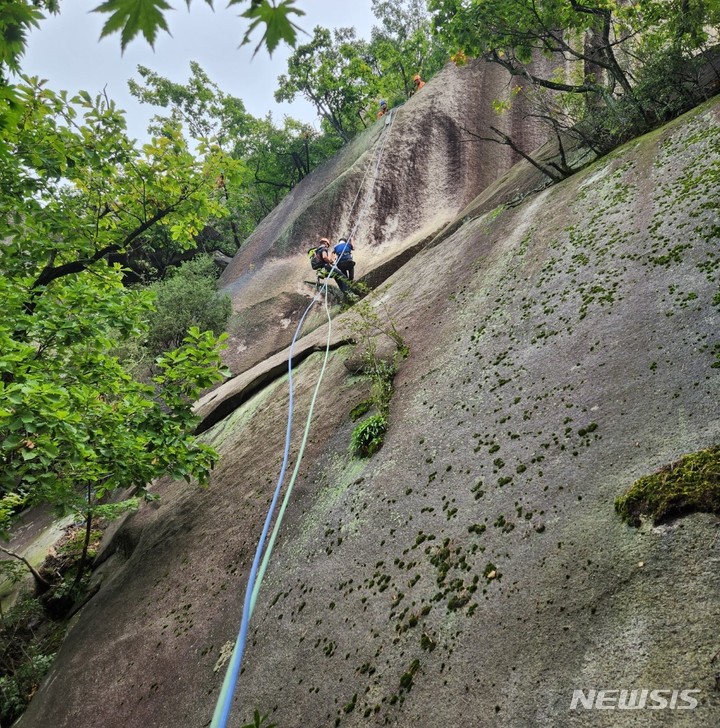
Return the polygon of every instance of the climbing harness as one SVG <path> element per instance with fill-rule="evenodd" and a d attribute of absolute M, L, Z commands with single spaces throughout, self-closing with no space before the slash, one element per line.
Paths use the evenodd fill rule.
<path fill-rule="evenodd" d="M 288 405 L 288 417 L 283 458 L 279 476 L 257 546 L 247 583 L 240 629 L 217 701 L 210 728 L 226 728 L 230 713 L 234 693 L 239 676 L 249 628 L 249 622 L 253 612 L 261 584 L 267 568 L 298 473 L 308 438 L 314 409 L 329 358 L 332 322 L 328 301 L 328 284 L 337 267 L 334 263 L 321 288 L 317 291 L 301 317 L 291 343 L 288 359 L 289 400 Z M 301 444 L 290 480 L 271 534 L 268 541 L 268 533 L 284 482 L 289 462 L 290 445 L 294 408 L 294 394 L 292 366 L 294 349 L 304 322 L 312 307 L 323 294 L 328 326 L 324 359 L 310 404 Z M 370 195 L 374 187 L 394 114 L 392 109 L 389 113 L 375 165 L 372 182 L 366 194 L 365 202 L 348 239 L 354 235 L 369 203 Z M 350 212 L 351 215 L 370 167 L 368 166 L 361 182 Z"/>

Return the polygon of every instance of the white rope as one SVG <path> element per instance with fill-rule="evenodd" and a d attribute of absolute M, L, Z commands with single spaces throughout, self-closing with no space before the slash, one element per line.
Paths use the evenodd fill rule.
<path fill-rule="evenodd" d="M 385 128 L 382 135 L 382 142 L 380 146 L 374 167 L 373 178 L 365 198 L 364 204 L 350 233 L 348 239 L 353 238 L 368 207 L 371 193 L 373 190 L 377 180 L 379 168 L 383 157 L 384 151 L 395 116 L 394 113 L 395 109 L 390 110 L 390 117 L 385 123 Z M 371 166 L 368 166 L 361 182 L 354 202 L 351 211 L 354 209 L 355 203 L 359 195 L 366 176 Z"/>

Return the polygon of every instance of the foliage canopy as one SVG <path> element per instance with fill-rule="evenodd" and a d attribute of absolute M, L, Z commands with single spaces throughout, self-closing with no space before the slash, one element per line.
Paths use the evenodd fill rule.
<path fill-rule="evenodd" d="M 45 501 L 61 512 L 75 512 L 90 521 L 96 515 L 113 515 L 137 501 L 109 504 L 104 500 L 117 489 L 131 488 L 142 493 L 149 482 L 163 474 L 206 481 L 216 456 L 210 448 L 196 442 L 191 433 L 194 420 L 192 404 L 200 391 L 223 376 L 215 335 L 192 328 L 179 349 L 165 353 L 156 361 L 157 373 L 152 384 L 136 380 L 114 353 L 120 344 L 143 334 L 153 295 L 124 287 L 122 267 L 112 259 L 137 246 L 143 234 L 157 224 L 166 227 L 178 248 L 189 248 L 208 214 L 223 214 L 215 183 L 220 157 L 214 150 L 201 149 L 198 159 L 190 152 L 176 125 L 168 124 L 162 134 L 139 149 L 126 137 L 124 117 L 108 99 L 81 94 L 72 99 L 45 89 L 37 80 L 28 79 L 18 89 L 16 123 L 5 129 L 0 152 L 0 292 L 3 302 L 0 318 L 0 531 L 6 531 L 16 510 Z"/>
<path fill-rule="evenodd" d="M 533 116 L 549 126 L 558 138 L 562 159 L 556 170 L 564 176 L 572 171 L 572 165 L 564 156 L 562 135 L 579 139 L 584 146 L 602 154 L 614 146 L 680 114 L 704 98 L 702 77 L 703 56 L 717 39 L 720 8 L 718 0 L 605 0 L 429 0 L 435 32 L 460 53 L 478 57 L 505 68 L 532 102 Z M 500 143 L 512 143 L 508 137 L 494 130 Z M 505 101 L 499 110 L 504 110 L 511 102 Z"/>

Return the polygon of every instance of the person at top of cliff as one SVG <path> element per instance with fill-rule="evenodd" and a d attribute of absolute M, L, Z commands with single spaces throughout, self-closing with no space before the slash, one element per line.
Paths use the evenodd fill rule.
<path fill-rule="evenodd" d="M 389 111 L 386 99 L 382 99 L 379 104 L 379 110 L 377 114 L 377 118 L 381 118 L 383 116 Z"/>
<path fill-rule="evenodd" d="M 413 88 L 411 91 L 411 95 L 413 95 L 422 88 L 425 84 L 420 75 L 416 74 L 413 78 Z"/>
<path fill-rule="evenodd" d="M 333 252 L 336 257 L 336 266 L 350 281 L 354 281 L 354 271 L 355 263 L 352 257 L 352 252 L 355 248 L 352 238 L 340 238 L 338 244 L 334 247 Z"/>

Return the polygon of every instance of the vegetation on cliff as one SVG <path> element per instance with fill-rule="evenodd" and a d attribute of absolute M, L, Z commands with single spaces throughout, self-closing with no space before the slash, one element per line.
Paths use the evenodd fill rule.
<path fill-rule="evenodd" d="M 656 525 L 674 517 L 697 511 L 715 513 L 720 513 L 720 445 L 687 455 L 677 461 L 665 466 L 656 473 L 638 479 L 626 493 L 615 500 L 615 510 L 629 525 L 640 526 L 641 517 L 648 517 Z"/>
<path fill-rule="evenodd" d="M 543 169 L 553 180 L 565 177 L 577 170 L 577 144 L 600 155 L 674 117 L 716 92 L 717 83 L 707 83 L 707 73 L 718 75 L 717 28 L 720 18 L 720 4 L 703 0 L 676 2 L 651 0 L 629 3 L 621 1 L 579 3 L 574 0 L 529 2 L 512 0 L 459 2 L 455 0 L 428 0 L 436 32 L 450 45 L 505 69 L 516 82 L 516 91 L 531 99 L 531 116 L 543 121 L 558 144 L 559 156 Z M 496 143 L 518 143 L 493 129 Z M 500 102 L 499 111 L 511 102 Z"/>

